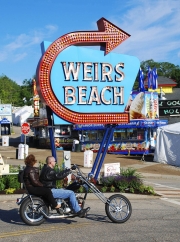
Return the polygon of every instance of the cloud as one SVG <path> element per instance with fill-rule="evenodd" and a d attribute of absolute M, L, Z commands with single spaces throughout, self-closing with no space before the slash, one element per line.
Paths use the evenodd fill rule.
<path fill-rule="evenodd" d="M 46 27 L 47 31 L 48 29 L 50 33 L 53 33 L 57 31 L 58 30 L 58 26 L 54 25 L 47 25 Z"/>
<path fill-rule="evenodd" d="M 4 52 L 0 52 L 0 62 L 4 61 L 7 57 L 6 53 Z"/>
<path fill-rule="evenodd" d="M 157 1 L 145 1 L 137 0 L 135 5 L 132 6 L 119 17 L 118 18 L 114 16 L 112 18 L 116 20 L 116 25 L 123 29 L 132 36 L 116 49 L 116 51 L 132 55 L 136 55 L 141 61 L 144 60 L 153 59 L 156 61 L 168 61 L 172 51 L 177 52 L 177 58 L 179 57 L 178 54 L 180 46 L 180 27 L 179 29 L 180 16 L 179 12 L 180 8 L 179 2 L 175 0 Z M 128 8 L 130 5 L 130 1 L 127 1 L 124 8 Z"/>
<path fill-rule="evenodd" d="M 20 54 L 15 55 L 14 62 L 17 62 L 23 59 L 27 56 L 27 52 L 26 54 L 25 52 Z"/>
<path fill-rule="evenodd" d="M 19 61 L 25 58 L 32 50 L 31 48 L 35 45 L 39 44 L 40 43 L 46 38 L 50 37 L 53 33 L 57 31 L 57 26 L 53 25 L 46 25 L 44 29 L 38 30 L 33 30 L 32 32 L 28 33 L 27 34 L 23 33 L 17 36 L 8 36 L 8 40 L 12 40 L 13 38 L 13 41 L 12 41 L 0 48 L 0 62 L 7 60 Z"/>

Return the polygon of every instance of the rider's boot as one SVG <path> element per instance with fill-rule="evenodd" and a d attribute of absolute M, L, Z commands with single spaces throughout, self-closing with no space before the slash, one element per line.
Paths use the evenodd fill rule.
<path fill-rule="evenodd" d="M 77 213 L 77 217 L 78 215 L 81 219 L 82 218 L 86 217 L 87 213 L 90 209 L 90 207 L 85 208 L 87 209 L 82 209 Z"/>
<path fill-rule="evenodd" d="M 62 208 L 58 208 L 57 210 L 56 208 L 57 213 L 60 213 L 58 214 L 63 215 L 63 209 Z"/>

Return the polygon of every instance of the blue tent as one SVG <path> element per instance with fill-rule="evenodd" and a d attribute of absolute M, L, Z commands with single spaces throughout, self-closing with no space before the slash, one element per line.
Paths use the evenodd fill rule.
<path fill-rule="evenodd" d="M 10 133 L 10 126 L 11 122 L 6 118 L 3 118 L 0 122 L 0 129 L 1 135 L 9 135 Z"/>
<path fill-rule="evenodd" d="M 10 122 L 7 118 L 3 118 L 0 122 L 1 126 L 3 124 L 10 124 Z"/>

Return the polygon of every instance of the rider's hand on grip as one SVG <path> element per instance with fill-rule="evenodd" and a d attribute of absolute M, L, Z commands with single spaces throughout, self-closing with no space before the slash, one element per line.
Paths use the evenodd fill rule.
<path fill-rule="evenodd" d="M 76 165 L 74 165 L 70 168 L 73 170 L 76 170 Z"/>

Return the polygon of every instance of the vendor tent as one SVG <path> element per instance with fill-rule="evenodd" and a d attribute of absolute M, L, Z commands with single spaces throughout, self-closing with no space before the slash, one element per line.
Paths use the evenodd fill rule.
<path fill-rule="evenodd" d="M 155 150 L 154 155 L 154 161 L 161 163 L 167 164 L 175 166 L 180 166 L 180 122 L 179 122 L 177 123 L 176 123 L 160 127 L 157 130 L 157 137 Z"/>
<path fill-rule="evenodd" d="M 10 126 L 11 122 L 6 118 L 2 118 L 4 119 L 0 120 L 0 129 L 1 135 L 9 135 L 10 133 Z"/>
<path fill-rule="evenodd" d="M 0 123 L 3 124 L 10 124 L 10 121 L 6 118 L 2 118 L 4 119 L 0 120 Z"/>

